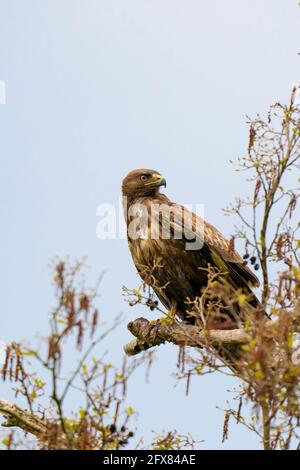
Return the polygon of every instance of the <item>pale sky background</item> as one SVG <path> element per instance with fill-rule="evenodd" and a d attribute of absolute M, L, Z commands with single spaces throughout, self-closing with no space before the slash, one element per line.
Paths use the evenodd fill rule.
<path fill-rule="evenodd" d="M 46 332 L 48 314 L 54 302 L 48 264 L 54 256 L 88 257 L 90 279 L 94 281 L 103 269 L 107 269 L 100 291 L 99 306 L 103 320 L 108 321 L 122 311 L 128 320 L 147 314 L 139 308 L 129 308 L 121 294 L 122 284 L 135 288 L 139 282 L 125 240 L 100 241 L 96 237 L 96 208 L 101 203 L 118 203 L 122 178 L 131 170 L 138 167 L 149 167 L 160 171 L 168 181 L 167 194 L 179 203 L 204 203 L 206 218 L 228 236 L 233 232 L 233 220 L 223 216 L 221 209 L 236 197 L 247 193 L 244 175 L 235 173 L 229 161 L 246 151 L 248 132 L 244 116 L 267 111 L 269 104 L 288 98 L 292 82 L 300 78 L 300 11 L 295 0 L 22 0 L 0 0 L 0 79 L 6 83 L 6 105 L 0 105 L 0 118 L 1 296 L 1 341 L 29 339 L 38 331 Z M 152 431 L 176 429 L 182 433 L 191 432 L 196 439 L 205 439 L 201 449 L 252 449 L 260 447 L 257 437 L 239 425 L 231 424 L 229 441 L 221 443 L 223 415 L 215 406 L 223 408 L 233 396 L 228 393 L 238 382 L 218 374 L 192 379 L 190 396 L 185 396 L 183 382 L 177 386 L 172 374 L 176 371 L 177 349 L 171 346 L 163 346 L 158 349 L 149 384 L 145 383 L 143 370 L 136 374 L 130 383 L 128 401 L 139 412 L 138 431 L 148 443 L 153 436 Z M 114 362 L 121 361 L 123 344 L 131 338 L 124 323 L 109 342 L 109 358 Z M 4 398 L 11 398 L 7 388 L 1 385 Z"/>

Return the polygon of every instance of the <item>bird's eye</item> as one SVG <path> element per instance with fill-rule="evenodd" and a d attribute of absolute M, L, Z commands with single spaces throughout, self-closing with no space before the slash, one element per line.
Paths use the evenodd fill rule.
<path fill-rule="evenodd" d="M 147 175 L 141 175 L 141 177 L 140 178 L 142 182 L 144 182 L 148 179 Z"/>

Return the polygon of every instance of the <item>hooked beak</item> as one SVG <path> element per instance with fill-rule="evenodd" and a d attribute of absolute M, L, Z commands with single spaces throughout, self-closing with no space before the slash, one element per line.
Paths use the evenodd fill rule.
<path fill-rule="evenodd" d="M 156 173 L 152 175 L 151 179 L 147 184 L 146 182 L 147 186 L 154 187 L 158 187 L 162 186 L 166 187 L 166 182 L 165 178 L 161 175 L 157 173 Z"/>

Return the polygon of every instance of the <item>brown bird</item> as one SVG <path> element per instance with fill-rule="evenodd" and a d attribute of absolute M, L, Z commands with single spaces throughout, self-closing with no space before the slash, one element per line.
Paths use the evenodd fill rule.
<path fill-rule="evenodd" d="M 221 305 L 219 312 L 221 322 L 231 324 L 230 328 L 241 324 L 243 317 L 241 304 L 245 303 L 249 307 L 256 307 L 260 304 L 250 288 L 260 285 L 258 279 L 244 263 L 242 258 L 235 250 L 232 242 L 228 240 L 213 226 L 182 206 L 171 202 L 160 190 L 161 186 L 166 186 L 166 182 L 162 175 L 155 171 L 147 169 L 137 169 L 129 173 L 123 180 L 122 188 L 125 218 L 127 223 L 127 234 L 130 251 L 136 267 L 143 281 L 151 286 L 162 303 L 168 310 L 172 311 L 181 318 L 194 323 L 195 318 L 193 302 L 200 298 L 208 284 L 209 274 L 212 269 L 219 273 L 218 280 L 229 288 L 230 293 L 241 292 L 240 297 L 243 301 L 228 302 L 225 296 L 221 295 Z M 214 299 L 210 298 L 203 303 L 207 306 Z"/>

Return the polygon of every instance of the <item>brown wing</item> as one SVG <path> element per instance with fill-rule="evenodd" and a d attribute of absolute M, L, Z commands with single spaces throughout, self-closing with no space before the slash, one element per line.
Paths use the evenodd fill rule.
<path fill-rule="evenodd" d="M 197 239 L 204 246 L 210 250 L 211 258 L 219 269 L 223 269 L 229 272 L 232 278 L 236 281 L 238 285 L 247 285 L 255 287 L 259 286 L 259 280 L 249 268 L 243 264 L 243 260 L 227 239 L 214 227 L 202 219 L 197 215 L 189 211 L 181 205 L 172 204 L 172 218 L 167 220 L 162 217 L 162 224 L 169 224 L 175 235 L 187 236 L 189 240 Z M 191 217 L 191 223 L 183 227 L 182 218 L 182 210 Z"/>
<path fill-rule="evenodd" d="M 204 222 L 205 230 L 204 228 L 205 237 L 205 241 L 212 251 L 212 256 L 217 265 L 219 261 L 218 258 L 225 262 L 226 265 L 229 269 L 231 275 L 239 280 L 243 279 L 253 287 L 259 287 L 259 281 L 257 277 L 248 267 L 243 264 L 243 259 L 233 247 L 231 243 L 214 227 L 210 223 Z"/>

